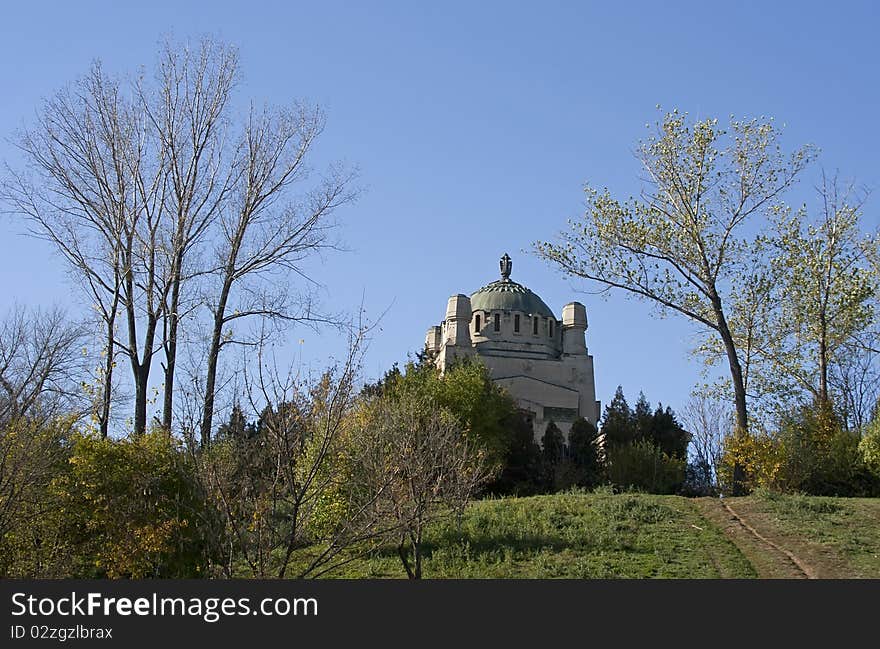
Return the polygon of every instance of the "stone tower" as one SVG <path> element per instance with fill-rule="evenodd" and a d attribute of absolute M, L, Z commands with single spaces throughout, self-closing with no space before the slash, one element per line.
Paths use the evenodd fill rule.
<path fill-rule="evenodd" d="M 469 296 L 460 293 L 449 298 L 444 322 L 427 330 L 426 348 L 436 354 L 437 365 L 442 371 L 453 358 L 476 356 L 487 366 L 494 381 L 507 389 L 531 422 L 538 441 L 552 419 L 567 436 L 573 420 L 582 417 L 596 425 L 600 415 L 600 404 L 595 398 L 593 358 L 588 352 L 585 336 L 588 325 L 585 306 L 575 301 L 563 306 L 561 322 L 540 297 L 524 286 L 511 280 L 512 261 L 506 253 L 500 260 L 501 278 L 484 286 Z"/>

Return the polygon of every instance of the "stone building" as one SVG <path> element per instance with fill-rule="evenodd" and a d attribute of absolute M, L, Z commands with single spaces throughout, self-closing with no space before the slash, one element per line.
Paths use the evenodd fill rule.
<path fill-rule="evenodd" d="M 540 297 L 524 286 L 510 279 L 513 264 L 506 253 L 500 260 L 501 279 L 492 282 L 470 295 L 458 294 L 449 298 L 444 322 L 428 330 L 425 347 L 436 355 L 436 363 L 442 372 L 452 359 L 476 356 L 487 366 L 494 381 L 506 388 L 526 414 L 539 441 L 552 419 L 567 437 L 572 422 L 581 416 L 596 425 L 600 415 L 600 404 L 595 397 L 593 358 L 587 351 L 585 333 L 588 326 L 585 307 L 577 301 L 564 305 L 560 321 Z"/>

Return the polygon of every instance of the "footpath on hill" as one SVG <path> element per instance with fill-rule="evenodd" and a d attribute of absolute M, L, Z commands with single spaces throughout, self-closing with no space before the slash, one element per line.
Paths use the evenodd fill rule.
<path fill-rule="evenodd" d="M 856 578 L 880 576 L 880 546 L 876 545 L 874 525 L 867 524 L 875 514 L 880 516 L 880 503 L 875 499 L 850 499 L 845 507 L 836 499 L 811 499 L 804 497 L 787 498 L 776 502 L 758 497 L 741 498 L 698 498 L 694 502 L 701 515 L 722 531 L 739 549 L 752 565 L 759 578 L 801 579 L 806 578 Z"/>

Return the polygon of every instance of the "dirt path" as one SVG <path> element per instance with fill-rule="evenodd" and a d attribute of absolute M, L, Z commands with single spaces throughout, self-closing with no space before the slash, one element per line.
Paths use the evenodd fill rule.
<path fill-rule="evenodd" d="M 781 545 L 778 541 L 770 538 L 767 532 L 762 533 L 742 514 L 734 509 L 729 503 L 717 498 L 700 498 L 695 501 L 701 514 L 725 533 L 740 550 L 754 567 L 759 578 L 800 579 L 817 577 L 816 571 L 805 561 Z"/>

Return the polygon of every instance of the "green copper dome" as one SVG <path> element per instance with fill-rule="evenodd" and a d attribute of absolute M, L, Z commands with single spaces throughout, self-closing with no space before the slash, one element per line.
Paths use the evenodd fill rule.
<path fill-rule="evenodd" d="M 506 253 L 501 260 L 501 269 L 502 279 L 493 282 L 481 288 L 471 295 L 471 307 L 473 311 L 481 310 L 485 311 L 502 310 L 523 312 L 529 314 L 550 317 L 555 317 L 553 313 L 540 297 L 524 286 L 509 279 L 512 268 L 512 262 Z"/>

